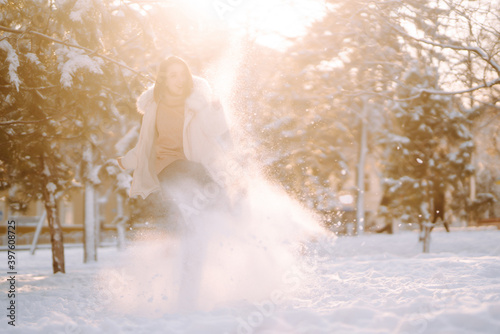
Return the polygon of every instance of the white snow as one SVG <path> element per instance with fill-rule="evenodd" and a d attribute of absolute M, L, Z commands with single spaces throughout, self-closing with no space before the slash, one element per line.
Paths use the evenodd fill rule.
<path fill-rule="evenodd" d="M 100 165 L 95 165 L 89 170 L 88 171 L 87 176 L 86 174 L 87 179 L 95 185 L 97 185 L 101 183 L 101 181 L 99 177 L 99 173 L 101 169 L 102 166 Z"/>
<path fill-rule="evenodd" d="M 72 11 L 69 16 L 72 21 L 79 22 L 83 22 L 82 20 L 82 16 L 86 15 L 90 10 L 91 12 L 92 6 L 93 4 L 91 0 L 77 0 L 77 1 L 74 6 Z"/>
<path fill-rule="evenodd" d="M 59 63 L 58 68 L 61 72 L 61 77 L 60 81 L 63 87 L 68 88 L 72 87 L 74 75 L 80 70 L 85 70 L 95 74 L 102 74 L 101 65 L 103 65 L 102 59 L 98 57 L 91 57 L 87 55 L 80 49 L 62 47 L 56 51 Z"/>
<path fill-rule="evenodd" d="M 55 184 L 51 182 L 49 182 L 46 186 L 46 187 L 49 192 L 50 193 L 54 193 L 57 188 Z"/>
<path fill-rule="evenodd" d="M 132 180 L 132 178 L 129 174 L 124 172 L 120 172 L 117 176 L 117 187 L 120 189 L 124 189 L 128 192 L 129 191 Z"/>
<path fill-rule="evenodd" d="M 42 64 L 39 59 L 37 55 L 33 53 L 26 53 L 26 58 L 31 62 L 37 65 L 42 65 Z"/>
<path fill-rule="evenodd" d="M 82 158 L 82 160 L 90 164 L 92 161 L 92 154 L 93 156 L 92 148 L 91 144 L 87 145 L 86 145 L 83 151 Z"/>
<path fill-rule="evenodd" d="M 17 73 L 17 70 L 20 64 L 18 56 L 16 52 L 13 48 L 11 44 L 5 39 L 0 41 L 0 49 L 6 52 L 7 54 L 6 58 L 6 62 L 9 63 L 8 72 L 10 83 L 14 84 L 18 92 L 20 87 L 21 81 Z"/>
<path fill-rule="evenodd" d="M 397 134 L 388 133 L 387 135 L 387 139 L 386 139 L 381 142 L 386 143 L 391 143 L 406 144 L 410 143 L 410 139 L 407 137 L 396 135 Z"/>
<path fill-rule="evenodd" d="M 68 0 L 55 0 L 55 6 L 58 8 L 62 7 Z"/>
<path fill-rule="evenodd" d="M 342 237 L 316 248 L 312 241 L 298 263 L 289 267 L 280 281 L 259 298 L 226 302 L 204 309 L 179 312 L 163 308 L 169 297 L 153 293 L 175 273 L 166 271 L 158 261 L 154 267 L 152 258 L 168 260 L 168 253 L 162 252 L 167 240 L 152 242 L 138 242 L 122 253 L 112 247 L 99 249 L 99 263 L 82 264 L 83 250 L 79 248 L 65 248 L 67 274 L 52 274 L 50 249 L 39 249 L 33 257 L 26 251 L 17 251 L 17 303 L 18 316 L 16 329 L 8 326 L 5 318 L 0 325 L 0 332 L 19 333 L 262 333 L 500 333 L 500 230 L 455 230 L 448 234 L 436 229 L 432 234 L 431 253 L 423 254 L 415 232 L 404 232 L 394 235 L 365 235 L 358 237 Z M 252 264 L 241 263 L 239 270 L 258 283 L 265 277 L 256 277 L 256 273 L 247 270 Z M 226 290 L 214 282 L 214 295 Z M 5 279 L 0 285 L 1 292 L 8 291 Z M 6 302 L 6 294 L 2 293 L 3 306 Z"/>

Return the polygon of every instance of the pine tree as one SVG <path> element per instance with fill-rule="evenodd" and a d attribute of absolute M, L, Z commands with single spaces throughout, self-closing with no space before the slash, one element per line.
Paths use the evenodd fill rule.
<path fill-rule="evenodd" d="M 267 78 L 267 106 L 270 112 L 258 115 L 267 122 L 267 126 L 257 126 L 261 138 L 266 138 L 264 145 L 277 156 L 268 167 L 274 175 L 304 202 L 318 211 L 336 211 L 340 205 L 336 197 L 351 174 L 357 174 L 356 191 L 358 196 L 359 232 L 364 231 L 364 161 L 371 148 L 380 125 L 385 101 L 392 96 L 393 80 L 402 70 L 403 56 L 396 31 L 386 25 L 386 16 L 398 10 L 399 4 L 378 5 L 369 1 L 330 1 L 326 7 L 326 15 L 319 21 L 312 24 L 307 35 L 300 39 L 280 58 L 272 77 Z"/>
<path fill-rule="evenodd" d="M 394 131 L 388 135 L 384 143 L 386 150 L 384 177 L 386 192 L 392 217 L 401 219 L 403 223 L 419 223 L 425 232 L 430 232 L 434 215 L 438 214 L 436 200 L 448 190 L 452 193 L 456 202 L 465 202 L 464 194 L 459 187 L 472 173 L 471 157 L 474 147 L 470 130 L 469 114 L 461 108 L 458 100 L 452 97 L 423 93 L 415 95 L 421 88 L 438 89 L 438 75 L 428 67 L 413 65 L 402 77 L 402 86 L 398 89 L 397 100 L 390 106 L 390 114 L 393 120 L 392 124 Z M 424 240 L 424 251 L 428 251 L 428 240 Z"/>
<path fill-rule="evenodd" d="M 117 37 L 120 30 L 125 37 L 130 32 L 131 19 L 122 15 L 119 3 L 103 1 L 58 1 L 25 0 L 21 1 L 5 1 L 0 4 L 0 58 L 3 64 L 0 68 L 0 118 L 0 139 L 6 143 L 1 152 L 1 189 L 18 189 L 10 201 L 26 203 L 36 198 L 44 201 L 51 233 L 54 272 L 65 272 L 62 231 L 58 216 L 58 200 L 62 194 L 78 184 L 99 182 L 95 177 L 100 162 L 110 158 L 109 146 L 104 145 L 109 125 L 113 123 L 117 115 L 113 112 L 120 103 L 132 105 L 142 78 L 132 69 L 113 58 L 124 44 Z"/>

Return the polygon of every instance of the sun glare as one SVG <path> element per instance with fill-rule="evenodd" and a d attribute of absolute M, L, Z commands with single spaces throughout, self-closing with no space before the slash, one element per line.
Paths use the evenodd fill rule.
<path fill-rule="evenodd" d="M 257 42 L 270 47 L 282 50 L 288 45 L 287 39 L 293 37 L 301 36 L 307 33 L 307 28 L 310 23 L 323 15 L 324 11 L 324 5 L 323 1 L 317 0 L 255 0 L 246 2 L 240 11 L 235 12 L 231 23 L 237 26 L 242 25 L 246 32 L 254 36 Z"/>
<path fill-rule="evenodd" d="M 267 46 L 278 49 L 284 49 L 287 44 L 287 38 L 299 36 L 305 34 L 310 23 L 325 14 L 324 1 L 320 0 L 165 0 L 165 2 L 175 3 L 183 8 L 192 15 L 204 20 L 206 24 L 226 26 L 231 33 L 238 34 L 247 34 L 258 42 Z"/>

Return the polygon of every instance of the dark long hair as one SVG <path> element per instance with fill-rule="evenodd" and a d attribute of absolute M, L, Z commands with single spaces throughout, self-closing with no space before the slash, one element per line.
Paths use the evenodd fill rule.
<path fill-rule="evenodd" d="M 187 64 L 184 60 L 179 57 L 175 56 L 170 56 L 164 60 L 160 62 L 157 73 L 156 80 L 154 88 L 154 96 L 155 102 L 159 102 L 161 94 L 166 91 L 166 72 L 169 66 L 173 64 L 179 64 L 184 66 L 187 77 L 184 97 L 187 98 L 191 93 L 193 89 L 193 81 L 191 72 Z"/>

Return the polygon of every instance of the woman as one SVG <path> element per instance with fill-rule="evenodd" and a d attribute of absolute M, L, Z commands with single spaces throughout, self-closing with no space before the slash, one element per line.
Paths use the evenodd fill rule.
<path fill-rule="evenodd" d="M 134 169 L 130 193 L 131 198 L 138 195 L 145 199 L 154 192 L 161 190 L 163 200 L 180 208 L 185 216 L 197 212 L 211 204 L 215 196 L 221 194 L 223 189 L 217 174 L 221 167 L 224 154 L 231 146 L 230 135 L 222 108 L 219 102 L 214 100 L 210 87 L 204 79 L 192 75 L 186 63 L 180 58 L 172 56 L 160 63 L 155 85 L 144 92 L 137 101 L 138 111 L 144 115 L 137 145 L 123 157 L 117 159 L 121 169 Z"/>

